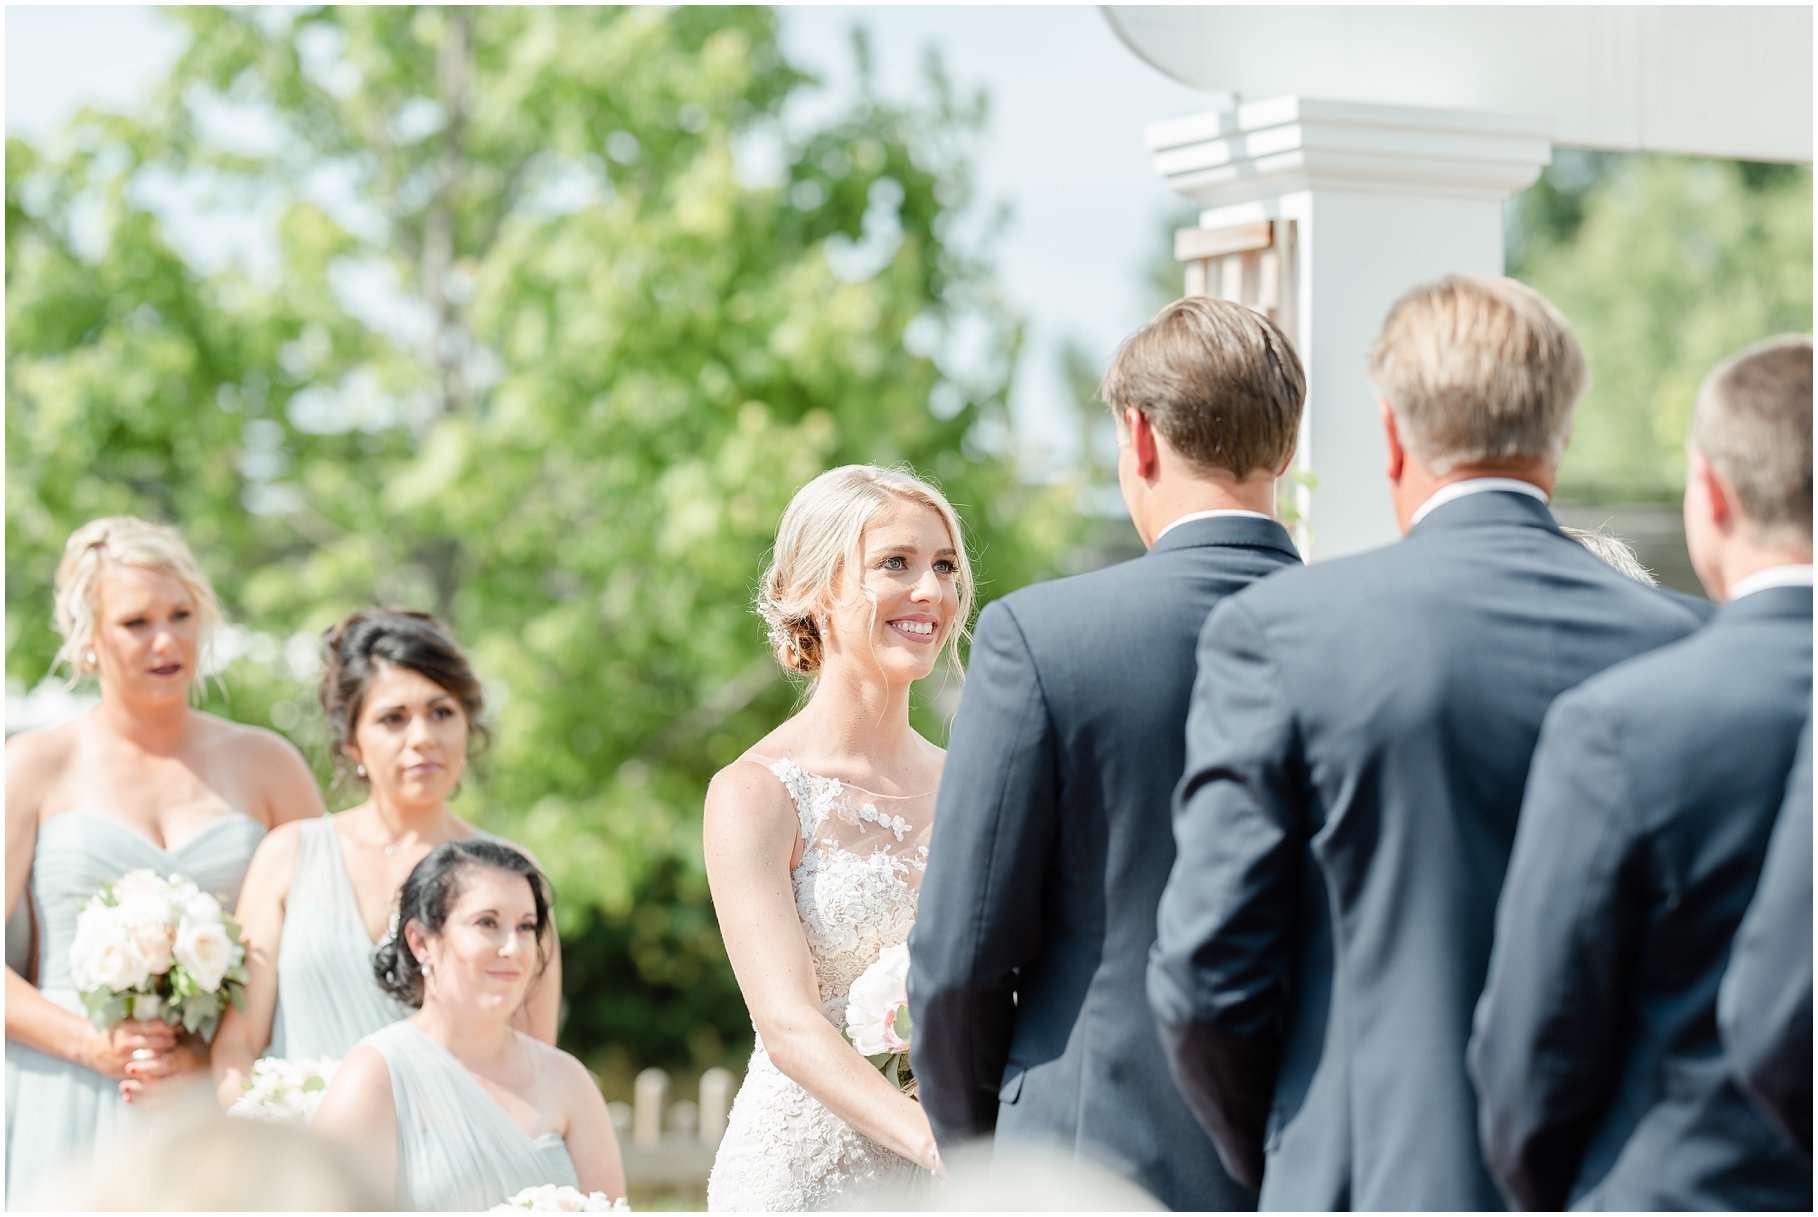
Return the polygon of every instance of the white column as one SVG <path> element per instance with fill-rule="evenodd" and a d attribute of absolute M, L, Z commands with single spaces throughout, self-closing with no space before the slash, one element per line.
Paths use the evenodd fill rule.
<path fill-rule="evenodd" d="M 1545 122 L 1509 116 L 1285 97 L 1154 125 L 1148 132 L 1157 170 L 1179 191 L 1201 205 L 1200 227 L 1212 230 L 1266 219 L 1293 224 L 1291 336 L 1307 370 L 1309 395 L 1296 464 L 1315 476 L 1317 487 L 1298 491 L 1308 558 L 1337 556 L 1384 544 L 1397 536 L 1385 475 L 1386 449 L 1364 364 L 1367 352 L 1391 303 L 1410 287 L 1448 273 L 1501 275 L 1504 267 L 1503 202 L 1534 181 L 1551 156 Z"/>

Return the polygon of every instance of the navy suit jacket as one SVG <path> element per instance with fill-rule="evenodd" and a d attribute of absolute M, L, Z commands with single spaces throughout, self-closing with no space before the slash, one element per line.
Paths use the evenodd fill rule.
<path fill-rule="evenodd" d="M 1255 1192 L 1232 1183 L 1174 1086 L 1143 1000 L 1142 969 L 1154 935 L 1156 904 L 1174 856 L 1168 797 L 1180 771 L 1195 641 L 1208 611 L 1225 596 L 1299 562 L 1283 527 L 1254 517 L 1225 517 L 1179 524 L 1142 557 L 1110 568 L 1022 589 L 992 603 L 980 617 L 942 781 L 911 949 L 909 996 L 915 1027 L 913 1061 L 926 1111 L 942 1147 L 994 1133 L 1000 1144 L 1047 1141 L 1109 1165 L 1175 1209 L 1253 1209 Z"/>
<path fill-rule="evenodd" d="M 1735 1086 L 1717 1033 L 1717 994 L 1735 933 L 1753 894 L 1811 703 L 1811 588 L 1765 589 L 1719 608 L 1710 624 L 1687 640 L 1616 668 L 1560 699 L 1549 716 L 1533 764 L 1513 861 L 1497 920 L 1496 947 L 1470 1050 L 1486 1154 L 1509 1199 L 1524 1208 L 1707 1209 L 1810 1209 L 1811 1164 L 1790 1148 Z"/>
<path fill-rule="evenodd" d="M 1148 995 L 1182 1086 L 1237 1177 L 1261 1184 L 1264 1209 L 1483 1209 L 1502 1205 L 1477 1149 L 1475 1105 L 1463 1063 L 1471 1016 L 1489 957 L 1491 920 L 1510 849 L 1531 751 L 1547 708 L 1559 693 L 1611 664 L 1679 638 L 1697 626 L 1695 615 L 1663 593 L 1616 573 L 1559 530 L 1544 502 L 1518 494 L 1488 490 L 1438 506 L 1400 544 L 1284 573 L 1222 603 L 1205 625 L 1188 731 L 1187 767 L 1175 799 L 1179 857 L 1161 904 Z"/>
<path fill-rule="evenodd" d="M 1812 726 L 1807 722 L 1757 890 L 1731 949 L 1730 961 L 1719 991 L 1719 1026 L 1737 1083 L 1809 1158 L 1812 1144 L 1813 939 L 1813 803 Z"/>

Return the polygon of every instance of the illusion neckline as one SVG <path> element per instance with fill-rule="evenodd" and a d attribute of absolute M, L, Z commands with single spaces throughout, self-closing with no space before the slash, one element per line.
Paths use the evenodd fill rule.
<path fill-rule="evenodd" d="M 869 789 L 849 780 L 815 772 L 788 756 L 779 757 L 772 760 L 752 754 L 753 759 L 764 765 L 774 773 L 777 765 L 788 765 L 807 778 L 825 784 L 836 784 L 842 788 L 857 791 L 873 799 L 885 799 L 905 802 L 935 797 L 939 789 L 913 794 L 886 794 Z"/>
<path fill-rule="evenodd" d="M 261 832 L 267 831 L 266 826 L 250 815 L 233 809 L 212 819 L 177 845 L 159 845 L 145 834 L 112 817 L 78 808 L 62 812 L 50 818 L 40 826 L 39 832 L 42 833 L 58 822 L 71 817 L 80 816 L 111 827 L 158 853 L 168 855 L 183 852 L 222 824 L 236 820 L 244 820 L 259 828 Z"/>

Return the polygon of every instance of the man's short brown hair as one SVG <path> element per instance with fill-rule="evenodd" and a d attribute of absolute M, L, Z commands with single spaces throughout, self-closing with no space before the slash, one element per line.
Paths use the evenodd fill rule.
<path fill-rule="evenodd" d="M 1301 362 L 1285 335 L 1265 316 L 1237 302 L 1196 295 L 1173 302 L 1120 345 L 1100 385 L 1100 397 L 1120 416 L 1124 408 L 1136 408 L 1183 459 L 1201 469 L 1223 469 L 1243 478 L 1258 470 L 1279 471 L 1293 452 L 1306 395 L 1306 378 Z"/>
<path fill-rule="evenodd" d="M 1392 306 L 1368 356 L 1368 377 L 1392 410 L 1403 447 L 1441 477 L 1463 464 L 1530 459 L 1556 469 L 1564 453 L 1574 407 L 1588 382 L 1583 352 L 1567 320 L 1540 293 L 1512 279 L 1452 275 L 1409 291 Z"/>
<path fill-rule="evenodd" d="M 1745 519 L 1762 540 L 1811 540 L 1813 479 L 1812 467 L 1813 345 L 1810 336 L 1782 336 L 1745 348 L 1718 365 L 1704 380 L 1695 403 L 1690 444 L 1733 489 Z"/>

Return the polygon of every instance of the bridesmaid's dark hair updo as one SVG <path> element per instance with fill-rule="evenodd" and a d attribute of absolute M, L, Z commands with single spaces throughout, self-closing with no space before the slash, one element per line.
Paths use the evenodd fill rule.
<path fill-rule="evenodd" d="M 405 929 L 413 920 L 427 933 L 440 933 L 463 888 L 466 875 L 477 869 L 491 868 L 522 876 L 530 885 L 535 909 L 537 961 L 532 988 L 540 981 L 547 964 L 547 945 L 551 916 L 551 893 L 546 879 L 524 853 L 493 838 L 479 837 L 441 844 L 416 865 L 401 888 L 391 930 L 371 956 L 376 982 L 388 995 L 413 1008 L 421 1008 L 424 997 L 424 975 L 422 966 L 409 949 Z"/>
<path fill-rule="evenodd" d="M 425 613 L 395 609 L 369 609 L 356 612 L 327 630 L 322 636 L 324 672 L 318 693 L 330 735 L 332 756 L 339 778 L 351 778 L 355 765 L 349 750 L 367 693 L 382 671 L 392 666 L 417 672 L 454 696 L 463 707 L 470 731 L 480 737 L 482 748 L 490 736 L 482 717 L 485 705 L 481 685 L 463 652 L 435 618 Z"/>

